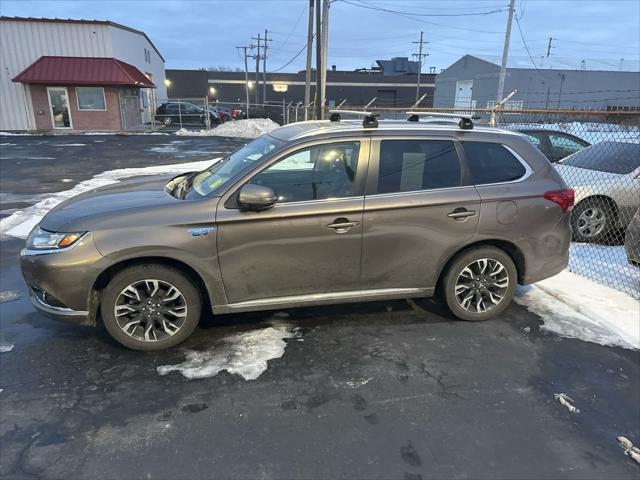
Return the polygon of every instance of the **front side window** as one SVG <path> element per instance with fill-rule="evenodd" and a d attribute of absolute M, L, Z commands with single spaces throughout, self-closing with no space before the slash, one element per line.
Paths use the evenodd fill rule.
<path fill-rule="evenodd" d="M 357 170 L 360 145 L 359 141 L 319 145 L 299 150 L 286 156 L 253 177 L 249 183 L 271 187 L 276 193 L 279 203 L 283 203 L 349 197 L 357 194 L 354 183 Z"/>
<path fill-rule="evenodd" d="M 445 140 L 383 140 L 380 145 L 380 155 L 378 185 L 378 193 L 386 193 L 405 192 L 461 186 L 461 169 L 458 156 L 453 141 Z"/>
<path fill-rule="evenodd" d="M 471 176 L 471 183 L 476 185 L 507 182 L 517 180 L 525 175 L 526 169 L 522 163 L 506 148 L 502 144 L 483 142 L 462 142 L 467 164 L 469 168 Z"/>
<path fill-rule="evenodd" d="M 76 87 L 78 106 L 78 110 L 106 110 L 106 105 L 104 91 L 103 87 Z"/>

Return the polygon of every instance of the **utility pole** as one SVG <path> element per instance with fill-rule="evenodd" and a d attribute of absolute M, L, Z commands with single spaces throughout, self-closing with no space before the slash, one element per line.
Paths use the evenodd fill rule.
<path fill-rule="evenodd" d="M 501 65 L 498 84 L 497 99 L 496 101 L 499 102 L 502 98 L 504 94 L 504 85 L 505 81 L 509 47 L 511 32 L 513 18 L 515 5 L 515 0 L 510 0 L 508 18 L 507 26 L 505 34 L 505 38 Z"/>
<path fill-rule="evenodd" d="M 328 56 L 328 40 L 329 18 L 329 12 L 330 0 L 323 0 L 322 32 L 322 64 L 321 75 L 322 79 L 321 83 L 320 104 L 320 118 L 324 120 L 324 112 L 326 101 L 326 96 Z"/>
<path fill-rule="evenodd" d="M 552 47 L 552 37 L 549 37 L 549 39 L 547 51 L 546 57 L 548 57 L 550 56 L 550 52 Z"/>
<path fill-rule="evenodd" d="M 255 70 L 254 98 L 255 104 L 259 104 L 259 79 L 260 61 L 261 57 L 260 53 L 261 45 L 261 35 L 258 33 L 257 37 L 252 37 L 252 40 L 257 40 L 257 45 L 251 45 L 252 48 L 257 48 L 256 53 L 254 57 L 256 61 Z"/>
<path fill-rule="evenodd" d="M 427 56 L 427 53 L 423 54 L 423 45 L 429 42 L 424 42 L 423 37 L 424 32 L 422 30 L 420 33 L 420 42 L 411 42 L 414 44 L 419 44 L 419 54 L 413 54 L 414 57 L 417 57 L 419 65 L 418 73 L 417 77 L 416 98 L 417 103 L 420 96 L 420 87 L 422 66 L 423 58 Z"/>
<path fill-rule="evenodd" d="M 262 100 L 265 104 L 267 100 L 267 86 L 266 88 L 267 82 L 266 78 L 267 66 L 266 68 L 268 41 L 271 41 L 271 39 L 268 39 L 268 31 L 269 30 L 265 29 L 264 34 L 263 60 L 263 75 L 262 73 L 263 81 L 263 96 Z"/>
<path fill-rule="evenodd" d="M 313 36 L 314 3 L 314 0 L 309 0 L 308 30 L 307 35 L 306 67 L 304 101 L 305 108 L 304 109 L 304 121 L 308 120 L 308 106 L 310 102 L 311 67 L 312 58 Z"/>
<path fill-rule="evenodd" d="M 317 0 L 315 4 L 316 26 L 316 86 L 315 99 L 316 119 L 321 119 L 320 106 L 320 96 L 322 89 L 322 77 L 321 73 L 322 65 L 322 53 L 321 30 L 321 25 L 322 21 L 321 16 L 321 9 L 320 0 Z"/>
<path fill-rule="evenodd" d="M 241 47 L 235 47 L 239 50 L 243 50 L 244 62 L 245 81 L 246 103 L 246 118 L 249 119 L 249 102 L 250 104 L 249 95 L 249 85 L 248 74 L 247 49 L 250 47 L 245 46 Z"/>

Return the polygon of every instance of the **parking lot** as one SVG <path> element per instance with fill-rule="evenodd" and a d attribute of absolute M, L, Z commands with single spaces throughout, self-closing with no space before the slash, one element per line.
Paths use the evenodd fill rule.
<path fill-rule="evenodd" d="M 543 320 L 515 302 L 498 319 L 482 323 L 456 322 L 437 300 L 377 302 L 206 317 L 192 337 L 174 350 L 148 354 L 126 350 L 110 338 L 101 325 L 94 329 L 57 323 L 42 316 L 31 307 L 19 270 L 18 255 L 24 240 L 3 237 L 0 243 L 0 329 L 2 351 L 0 355 L 0 476 L 11 478 L 405 478 L 638 478 L 638 467 L 617 444 L 616 436 L 640 440 L 640 354 L 636 351 L 556 336 L 540 329 Z M 107 172 L 205 161 L 222 156 L 244 142 L 238 139 L 160 135 L 82 135 L 74 136 L 0 136 L 0 218 L 6 218 Z M 572 412 L 555 398 L 564 392 L 580 412 Z"/>

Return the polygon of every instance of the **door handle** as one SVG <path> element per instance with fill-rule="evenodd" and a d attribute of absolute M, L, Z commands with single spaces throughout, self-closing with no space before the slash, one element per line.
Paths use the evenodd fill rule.
<path fill-rule="evenodd" d="M 475 216 L 477 213 L 476 211 L 468 210 L 465 208 L 456 208 L 455 210 L 447 215 L 450 218 L 457 220 L 464 220 L 467 218 Z"/>
<path fill-rule="evenodd" d="M 338 218 L 332 223 L 326 226 L 329 228 L 334 230 L 338 233 L 345 233 L 352 228 L 360 225 L 360 222 L 354 221 L 350 221 L 345 218 Z"/>

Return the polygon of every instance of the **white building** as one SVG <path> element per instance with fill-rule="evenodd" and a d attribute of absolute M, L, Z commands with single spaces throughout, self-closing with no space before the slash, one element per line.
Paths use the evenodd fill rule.
<path fill-rule="evenodd" d="M 88 119 L 87 124 L 99 128 L 101 117 L 105 119 L 111 97 L 116 99 L 120 112 L 110 111 L 110 117 L 121 118 L 122 127 L 131 127 L 131 113 L 138 122 L 145 123 L 150 122 L 150 113 L 155 107 L 155 98 L 166 98 L 164 58 L 145 33 L 110 21 L 11 17 L 0 17 L 0 130 L 42 130 L 42 124 L 51 125 L 51 129 L 64 128 L 83 129 L 78 127 L 82 119 Z M 73 72 L 63 72 L 62 77 L 69 79 L 64 84 L 54 79 L 50 82 L 42 76 L 34 82 L 32 74 L 30 84 L 15 78 L 43 57 L 76 57 L 112 59 L 116 69 L 124 62 L 126 70 L 130 65 L 134 67 L 130 83 L 91 83 L 92 87 L 84 86 L 83 94 L 95 97 L 102 87 L 101 108 L 91 109 L 82 104 L 78 91 L 72 92 L 74 85 L 90 85 L 89 81 L 82 83 L 74 81 Z M 45 94 L 51 111 L 45 111 L 40 100 L 31 98 L 35 82 Z M 66 126 L 53 119 L 56 115 L 56 102 L 66 104 L 65 119 Z M 156 86 L 154 90 L 138 80 L 136 73 L 142 73 Z M 124 112 L 125 99 L 126 94 L 130 111 Z M 117 93 L 110 97 L 105 84 Z M 69 116 L 74 117 L 74 108 L 78 121 L 67 120 Z M 139 108 L 134 108 L 136 103 L 134 96 L 138 97 Z M 104 129 L 113 129 L 112 122 Z M 57 114 L 61 117 L 59 103 Z"/>

